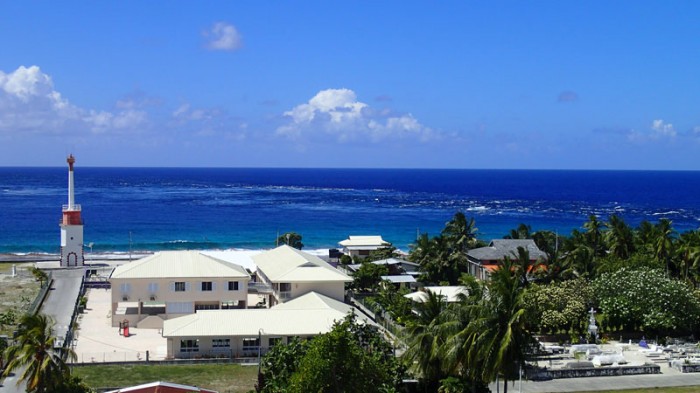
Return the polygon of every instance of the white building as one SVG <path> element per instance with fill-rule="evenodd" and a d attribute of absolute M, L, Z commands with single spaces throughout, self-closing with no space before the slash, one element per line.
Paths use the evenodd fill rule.
<path fill-rule="evenodd" d="M 391 247 L 391 243 L 384 241 L 381 236 L 349 236 L 349 238 L 338 243 L 342 248 L 343 253 L 352 257 L 357 256 L 364 257 L 368 256 L 370 252 L 382 248 Z"/>
<path fill-rule="evenodd" d="M 315 292 L 311 292 L 294 299 L 277 305 L 269 309 L 223 310 L 209 310 L 165 321 L 162 335 L 167 338 L 167 358 L 216 357 L 234 357 L 257 356 L 258 352 L 264 353 L 275 345 L 288 343 L 293 337 L 306 338 L 329 332 L 336 321 L 341 321 L 351 313 L 360 316 L 352 306 Z M 357 318 L 359 323 L 369 323 L 366 318 Z"/>
<path fill-rule="evenodd" d="M 251 257 L 257 266 L 257 277 L 262 284 L 268 285 L 271 289 L 268 303 L 272 306 L 296 298 L 313 291 L 339 301 L 343 301 L 345 292 L 345 283 L 352 282 L 351 278 L 318 257 L 285 245 L 284 245 Z"/>
<path fill-rule="evenodd" d="M 164 320 L 196 312 L 200 310 L 217 309 L 246 308 L 249 275 L 244 268 L 203 254 L 197 251 L 166 251 L 117 267 L 110 276 L 112 303 L 112 326 L 116 327 L 126 320 L 132 326 L 143 328 L 161 328 Z"/>
<path fill-rule="evenodd" d="M 418 303 L 423 303 L 427 301 L 428 297 L 427 291 L 441 296 L 443 300 L 449 303 L 458 302 L 461 296 L 468 296 L 468 289 L 464 286 L 430 286 L 422 288 L 422 290 L 404 295 L 407 298 Z"/>

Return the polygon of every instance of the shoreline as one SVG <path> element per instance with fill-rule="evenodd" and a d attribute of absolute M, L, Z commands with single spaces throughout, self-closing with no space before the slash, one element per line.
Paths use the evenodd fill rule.
<path fill-rule="evenodd" d="M 135 260 L 163 251 L 182 251 L 180 250 L 164 250 L 144 251 L 140 250 L 138 251 L 126 252 L 122 251 L 114 252 L 97 252 L 85 254 L 85 263 L 101 261 L 123 261 L 131 259 Z M 15 262 L 20 263 L 43 262 L 54 262 L 60 260 L 60 254 L 35 252 L 27 253 L 0 253 L 0 263 L 10 263 Z M 211 254 L 248 253 L 257 253 L 275 248 L 271 247 L 269 248 L 240 248 L 218 249 L 191 249 L 194 251 L 199 251 L 207 254 Z M 313 255 L 328 255 L 329 248 L 315 248 L 311 249 L 303 249 L 303 251 Z"/>

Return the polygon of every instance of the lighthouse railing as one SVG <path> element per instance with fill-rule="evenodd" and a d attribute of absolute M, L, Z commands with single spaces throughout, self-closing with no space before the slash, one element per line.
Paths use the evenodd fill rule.
<path fill-rule="evenodd" d="M 65 211 L 81 211 L 81 205 L 79 204 L 73 204 L 71 208 L 71 206 L 66 204 L 62 206 L 62 210 Z"/>

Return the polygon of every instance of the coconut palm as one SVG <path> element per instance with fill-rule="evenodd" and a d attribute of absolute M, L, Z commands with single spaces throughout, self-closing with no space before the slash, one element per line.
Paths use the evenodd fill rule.
<path fill-rule="evenodd" d="M 412 262 L 417 262 L 420 266 L 420 270 L 423 274 L 421 280 L 424 282 L 435 283 L 446 282 L 453 286 L 458 282 L 460 275 L 468 270 L 468 262 L 466 253 L 454 250 L 452 247 L 452 243 L 446 236 L 437 236 L 429 239 L 427 234 L 422 234 L 412 246 L 409 258 Z"/>
<path fill-rule="evenodd" d="M 603 254 L 604 245 L 603 240 L 603 236 L 602 232 L 604 225 L 597 217 L 596 215 L 589 215 L 589 220 L 585 222 L 583 226 L 586 230 L 585 234 L 589 245 L 594 251 L 593 258 L 594 265 L 596 261 L 596 257 Z"/>
<path fill-rule="evenodd" d="M 467 219 L 463 212 L 457 212 L 450 221 L 447 222 L 441 234 L 447 238 L 448 238 L 454 249 L 459 251 L 465 253 L 470 249 L 475 247 L 477 242 L 476 238 L 476 234 L 478 230 L 475 226 L 475 222 L 474 218 Z"/>
<path fill-rule="evenodd" d="M 608 222 L 604 224 L 608 229 L 604 236 L 609 248 L 610 253 L 621 259 L 627 259 L 635 252 L 634 241 L 634 234 L 629 226 L 625 223 L 623 219 L 616 215 L 611 215 Z"/>
<path fill-rule="evenodd" d="M 577 230 L 573 230 L 571 236 L 564 241 L 564 258 L 573 271 L 574 275 L 581 277 L 594 278 L 596 267 L 593 248 L 590 246 L 585 238 L 585 235 Z"/>
<path fill-rule="evenodd" d="M 494 381 L 498 376 L 504 380 L 504 393 L 507 393 L 507 382 L 517 377 L 519 372 L 525 365 L 526 354 L 533 341 L 532 335 L 529 330 L 528 317 L 523 297 L 524 291 L 519 279 L 519 268 L 509 260 L 505 260 L 501 268 L 496 271 L 491 275 L 491 279 L 487 285 L 488 295 L 484 297 L 479 307 L 475 308 L 474 319 L 469 324 L 466 330 L 468 334 L 462 345 L 466 352 L 466 361 L 469 371 L 475 376 L 487 382 Z"/>
<path fill-rule="evenodd" d="M 672 222 L 667 219 L 661 219 L 655 226 L 655 235 L 653 241 L 653 247 L 654 255 L 659 262 L 665 263 L 667 275 L 670 275 L 670 264 L 673 251 L 675 231 L 672 227 Z"/>
<path fill-rule="evenodd" d="M 696 230 L 694 231 L 689 231 L 681 234 L 678 240 L 678 246 L 677 250 L 678 254 L 678 267 L 682 278 L 687 281 L 693 281 L 697 282 L 698 269 L 700 268 L 700 230 Z"/>
<path fill-rule="evenodd" d="M 521 223 L 517 228 L 511 229 L 508 235 L 504 236 L 504 239 L 531 239 L 533 234 L 532 235 L 532 231 L 531 226 Z"/>
<path fill-rule="evenodd" d="M 65 362 L 66 356 L 75 356 L 71 350 L 62 350 L 56 347 L 56 339 L 53 328 L 54 322 L 51 317 L 41 314 L 25 314 L 20 322 L 16 343 L 8 348 L 7 353 L 8 364 L 3 375 L 7 376 L 13 371 L 22 370 L 19 380 L 26 383 L 28 391 L 40 393 L 49 391 L 50 387 L 60 385 L 70 375 L 70 371 Z"/>
<path fill-rule="evenodd" d="M 439 381 L 446 376 L 443 372 L 441 366 L 441 357 L 440 349 L 443 344 L 444 340 L 440 332 L 441 315 L 447 307 L 445 297 L 427 290 L 424 303 L 416 303 L 414 310 L 416 315 L 407 323 L 405 330 L 408 348 L 403 356 L 410 362 L 415 372 L 420 376 L 427 391 L 435 391 L 439 385 Z"/>

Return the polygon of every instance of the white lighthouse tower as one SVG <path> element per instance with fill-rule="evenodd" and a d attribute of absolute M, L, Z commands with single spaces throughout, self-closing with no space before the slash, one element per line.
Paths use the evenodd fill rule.
<path fill-rule="evenodd" d="M 68 188 L 68 204 L 63 206 L 62 211 L 62 220 L 60 224 L 61 232 L 61 254 L 60 267 L 84 266 L 83 234 L 83 225 L 81 217 L 81 206 L 76 204 L 74 198 L 74 167 L 75 159 L 72 154 L 68 156 L 67 161 L 69 167 Z"/>

